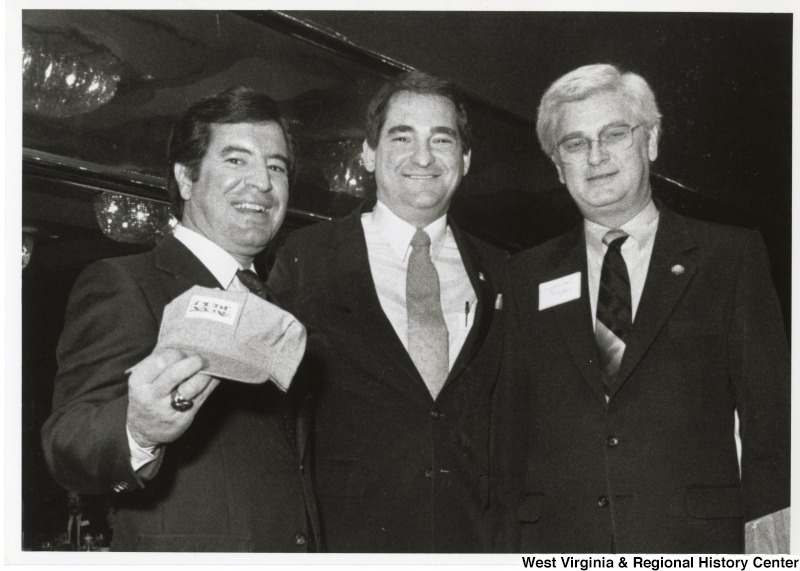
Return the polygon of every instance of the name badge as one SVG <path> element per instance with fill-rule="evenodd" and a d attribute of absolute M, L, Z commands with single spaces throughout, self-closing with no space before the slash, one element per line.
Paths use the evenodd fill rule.
<path fill-rule="evenodd" d="M 546 282 L 539 284 L 539 311 L 570 301 L 580 298 L 581 286 L 581 272 L 577 272 L 572 274 Z"/>

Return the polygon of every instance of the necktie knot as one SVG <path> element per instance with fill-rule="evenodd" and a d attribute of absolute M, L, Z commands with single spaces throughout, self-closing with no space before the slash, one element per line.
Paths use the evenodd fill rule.
<path fill-rule="evenodd" d="M 431 242 L 431 238 L 424 230 L 418 229 L 415 233 L 411 240 L 411 246 L 416 250 L 421 248 L 426 250 L 430 248 Z"/>
<path fill-rule="evenodd" d="M 267 299 L 267 288 L 257 275 L 256 273 L 248 269 L 241 269 L 237 271 L 236 276 L 243 285 L 252 293 L 264 299 Z"/>
<path fill-rule="evenodd" d="M 622 246 L 625 242 L 629 236 L 629 235 L 622 230 L 618 229 L 613 229 L 606 233 L 602 238 L 602 242 L 611 249 L 620 250 Z"/>

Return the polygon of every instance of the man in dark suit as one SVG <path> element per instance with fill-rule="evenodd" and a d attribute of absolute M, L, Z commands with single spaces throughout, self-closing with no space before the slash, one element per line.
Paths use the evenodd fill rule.
<path fill-rule="evenodd" d="M 292 233 L 278 257 L 268 282 L 279 301 L 308 327 L 309 338 L 302 371 L 313 381 L 315 402 L 314 472 L 326 549 L 339 552 L 469 552 L 490 550 L 490 532 L 487 518 L 490 402 L 499 367 L 502 295 L 499 267 L 506 253 L 460 231 L 447 212 L 453 196 L 470 165 L 470 141 L 466 112 L 460 95 L 450 83 L 415 71 L 387 83 L 371 101 L 363 157 L 366 168 L 375 174 L 378 201 L 344 218 Z"/>
<path fill-rule="evenodd" d="M 105 517 L 100 510 L 97 502 L 88 503 L 86 498 L 73 491 L 67 491 L 66 514 L 63 513 L 63 508 L 53 515 L 53 522 L 59 524 L 55 529 L 55 538 L 64 540 L 60 543 L 55 543 L 54 549 L 58 551 L 91 550 L 98 550 L 106 545 L 111 533 Z M 89 498 L 93 500 L 98 500 L 101 498 Z"/>
<path fill-rule="evenodd" d="M 176 121 L 170 141 L 169 187 L 181 224 L 151 251 L 140 255 L 101 261 L 88 267 L 77 280 L 67 308 L 66 324 L 59 343 L 53 412 L 43 429 L 44 450 L 52 475 L 60 485 L 88 494 L 118 492 L 113 548 L 122 551 L 306 551 L 316 545 L 315 512 L 308 474 L 302 469 L 307 422 L 301 414 L 294 425 L 292 390 L 286 396 L 272 384 L 252 385 L 215 379 L 203 373 L 203 357 L 171 349 L 154 352 L 164 306 L 194 285 L 247 292 L 256 276 L 243 273 L 278 230 L 286 212 L 292 150 L 285 123 L 275 102 L 265 95 L 243 88 L 232 88 L 196 102 Z"/>
<path fill-rule="evenodd" d="M 652 201 L 648 170 L 658 151 L 660 116 L 652 91 L 643 78 L 606 64 L 581 67 L 556 81 L 541 99 L 537 127 L 539 140 L 586 220 L 571 232 L 514 257 L 510 265 L 509 320 L 507 343 L 512 390 L 503 396 L 498 433 L 499 457 L 506 475 L 523 470 L 515 492 L 501 497 L 516 521 L 509 549 L 526 552 L 743 552 L 745 526 L 753 538 L 768 539 L 778 549 L 788 549 L 787 509 L 789 502 L 789 356 L 777 298 L 771 281 L 765 249 L 758 232 L 687 219 Z M 734 426 L 738 416 L 741 453 L 739 463 Z"/>

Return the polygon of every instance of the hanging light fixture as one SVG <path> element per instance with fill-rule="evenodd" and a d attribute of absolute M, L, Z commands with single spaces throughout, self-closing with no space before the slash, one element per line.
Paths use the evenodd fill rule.
<path fill-rule="evenodd" d="M 321 168 L 329 186 L 329 190 L 334 193 L 342 193 L 361 198 L 366 195 L 366 185 L 369 175 L 364 166 L 361 158 L 362 146 L 360 141 L 348 139 L 320 145 L 323 155 L 321 163 Z"/>
<path fill-rule="evenodd" d="M 109 102 L 115 96 L 120 78 L 121 65 L 118 59 L 105 48 L 89 42 L 73 31 L 70 35 L 55 32 L 38 33 L 23 25 L 23 105 L 24 111 L 54 118 L 69 117 L 90 112 Z"/>
<path fill-rule="evenodd" d="M 28 265 L 31 259 L 33 251 L 34 245 L 34 239 L 32 234 L 23 231 L 22 238 L 22 269 L 24 270 Z"/>
<path fill-rule="evenodd" d="M 97 223 L 104 235 L 116 241 L 130 243 L 149 245 L 154 245 L 177 225 L 177 220 L 172 216 L 170 207 L 166 204 L 123 194 L 106 192 L 100 192 L 95 196 L 94 205 Z"/>

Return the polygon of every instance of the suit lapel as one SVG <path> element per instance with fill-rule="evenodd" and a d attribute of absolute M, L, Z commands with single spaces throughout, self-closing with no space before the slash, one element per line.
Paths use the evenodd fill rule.
<path fill-rule="evenodd" d="M 489 329 L 495 309 L 495 300 L 496 292 L 492 274 L 481 264 L 482 260 L 478 252 L 467 236 L 463 234 L 452 220 L 447 220 L 452 231 L 463 263 L 478 301 L 473 325 L 451 370 L 446 382 L 445 387 L 461 374 L 470 363 L 483 343 Z"/>
<path fill-rule="evenodd" d="M 332 247 L 337 269 L 336 290 L 333 295 L 332 303 L 341 303 L 342 308 L 351 314 L 352 319 L 350 327 L 362 328 L 365 338 L 376 345 L 376 350 L 369 351 L 370 355 L 380 355 L 402 374 L 381 375 L 381 381 L 390 385 L 395 389 L 411 398 L 426 404 L 430 404 L 431 398 L 429 391 L 380 304 L 370 269 L 367 248 L 361 220 L 361 210 L 357 211 L 342 220 Z M 370 366 L 384 366 L 384 359 Z M 371 358 L 365 354 L 365 359 Z"/>
<path fill-rule="evenodd" d="M 561 246 L 552 256 L 549 266 L 553 268 L 552 272 L 545 281 L 557 279 L 580 271 L 581 290 L 580 298 L 574 301 L 563 303 L 550 309 L 566 345 L 582 375 L 598 398 L 605 404 L 605 397 L 598 362 L 597 350 L 593 332 L 593 326 L 587 279 L 587 261 L 583 225 L 579 224 L 575 229 L 566 235 Z M 533 284 L 538 288 L 539 284 Z"/>
<path fill-rule="evenodd" d="M 666 208 L 661 207 L 660 217 L 645 285 L 631 332 L 630 339 L 623 356 L 614 390 L 610 396 L 616 393 L 633 372 L 660 331 L 690 282 L 697 268 L 696 253 L 696 243 L 690 235 L 683 220 Z"/>
<path fill-rule="evenodd" d="M 186 246 L 170 234 L 158 243 L 154 250 L 156 268 L 175 278 L 167 284 L 170 295 L 174 298 L 196 285 L 211 288 L 218 288 L 222 287 L 210 271 Z"/>
<path fill-rule="evenodd" d="M 208 269 L 189 249 L 174 236 L 170 235 L 164 238 L 154 250 L 156 268 L 172 277 L 167 283 L 167 289 L 169 296 L 167 303 L 195 285 L 210 288 L 222 288 L 222 286 Z M 281 435 L 288 450 L 293 456 L 296 452 L 302 460 L 305 448 L 308 431 L 304 425 L 301 429 L 299 425 L 307 422 L 300 411 L 284 411 L 268 415 L 277 432 Z M 296 446 L 292 435 L 287 431 L 286 422 L 294 422 L 298 428 Z M 269 397 L 287 398 L 286 406 L 291 407 L 289 396 L 276 394 L 280 391 L 275 391 L 276 395 L 269 395 L 268 389 L 262 392 Z M 287 413 L 298 415 L 289 421 L 281 416 Z"/>

